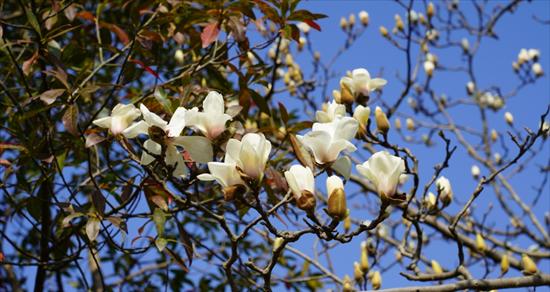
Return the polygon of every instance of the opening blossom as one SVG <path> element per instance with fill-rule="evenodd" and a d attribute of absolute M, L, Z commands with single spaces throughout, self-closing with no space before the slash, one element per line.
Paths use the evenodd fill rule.
<path fill-rule="evenodd" d="M 203 111 L 200 113 L 196 107 L 188 111 L 186 115 L 186 121 L 188 126 L 194 127 L 211 140 L 212 140 L 219 136 L 226 129 L 225 125 L 227 121 L 232 119 L 232 117 L 225 113 L 225 105 L 223 97 L 221 94 L 215 91 L 210 91 L 203 102 Z"/>
<path fill-rule="evenodd" d="M 370 92 L 381 89 L 387 82 L 385 79 L 379 78 L 372 78 L 367 70 L 363 68 L 359 68 L 352 71 L 351 77 L 346 76 L 341 78 L 340 85 L 348 88 L 355 97 L 359 96 L 357 95 L 369 96 Z"/>
<path fill-rule="evenodd" d="M 211 145 L 209 140 L 203 137 L 197 136 L 179 136 L 185 127 L 185 115 L 187 110 L 180 106 L 174 113 L 170 121 L 167 122 L 157 115 L 149 110 L 145 105 L 141 104 L 140 109 L 143 116 L 143 120 L 135 123 L 131 126 L 125 129 L 122 133 L 126 138 L 134 138 L 142 134 L 150 136 L 150 138 L 144 142 L 143 146 L 146 150 L 142 152 L 141 165 L 148 165 L 154 161 L 155 157 L 149 154 L 158 155 L 163 155 L 163 145 L 165 149 L 164 157 L 166 165 L 175 167 L 173 171 L 173 176 L 181 176 L 186 175 L 188 171 L 182 155 L 178 150 L 176 146 L 183 147 L 189 154 L 192 160 L 197 162 L 204 163 L 210 161 L 213 155 Z"/>
<path fill-rule="evenodd" d="M 345 116 L 346 114 L 346 110 L 345 105 L 336 103 L 336 101 L 332 101 L 327 104 L 325 108 L 321 111 L 317 111 L 316 114 L 316 120 L 319 122 L 323 123 L 327 123 L 332 121 L 337 117 Z"/>
<path fill-rule="evenodd" d="M 134 120 L 138 118 L 141 114 L 140 110 L 136 108 L 133 104 L 122 104 L 118 103 L 113 109 L 110 116 L 94 120 L 92 123 L 100 127 L 109 129 L 115 135 L 121 134 Z"/>
<path fill-rule="evenodd" d="M 442 176 L 436 180 L 436 186 L 437 188 L 439 193 L 439 197 L 443 204 L 445 206 L 449 205 L 452 200 L 453 196 L 453 192 L 452 189 L 450 182 L 446 177 Z"/>
<path fill-rule="evenodd" d="M 248 133 L 243 136 L 241 141 L 234 139 L 230 139 L 226 146 L 226 152 L 223 163 L 219 162 L 208 162 L 210 174 L 203 174 L 199 175 L 199 179 L 207 181 L 211 180 L 215 180 L 224 187 L 227 187 L 240 184 L 245 185 L 240 175 L 240 172 L 252 179 L 256 179 L 260 180 L 263 176 L 265 168 L 271 149 L 271 144 L 262 134 L 252 133 Z"/>
<path fill-rule="evenodd" d="M 401 202 L 405 199 L 404 195 L 397 196 L 396 194 L 398 185 L 399 185 L 401 176 L 405 171 L 405 164 L 402 158 L 390 154 L 386 151 L 379 151 L 373 155 L 364 163 L 356 166 L 357 171 L 371 182 L 376 189 L 382 201 L 388 202 Z"/>
<path fill-rule="evenodd" d="M 338 117 L 329 123 L 314 123 L 310 132 L 303 136 L 299 135 L 297 137 L 304 146 L 312 152 L 318 165 L 332 162 L 336 160 L 342 151 L 351 152 L 355 151 L 356 147 L 349 141 L 354 138 L 358 129 L 358 123 L 354 118 L 348 117 Z"/>

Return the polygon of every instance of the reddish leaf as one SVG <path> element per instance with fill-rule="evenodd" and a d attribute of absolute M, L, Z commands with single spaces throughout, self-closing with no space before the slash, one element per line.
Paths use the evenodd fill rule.
<path fill-rule="evenodd" d="M 153 75 L 157 78 L 159 78 L 159 76 L 157 72 L 156 72 L 148 66 L 143 63 L 142 61 L 134 59 L 130 59 L 129 61 L 133 63 L 137 64 L 146 71 Z"/>
<path fill-rule="evenodd" d="M 319 31 L 321 31 L 321 27 L 313 20 L 309 19 L 303 21 L 308 24 L 311 27 Z"/>
<path fill-rule="evenodd" d="M 103 22 L 100 26 L 105 27 L 115 34 L 120 41 L 125 45 L 127 45 L 129 42 L 129 38 L 126 32 L 118 26 L 114 24 L 104 23 Z"/>
<path fill-rule="evenodd" d="M 23 63 L 22 68 L 23 73 L 27 76 L 31 73 L 32 66 L 37 60 L 39 56 L 38 53 L 38 51 L 35 51 L 32 56 Z"/>
<path fill-rule="evenodd" d="M 91 12 L 87 11 L 81 11 L 76 14 L 76 18 L 77 17 L 81 19 L 92 21 L 95 21 L 95 17 L 94 16 Z"/>
<path fill-rule="evenodd" d="M 201 34 L 202 48 L 206 48 L 207 47 L 215 41 L 217 40 L 220 31 L 217 23 L 211 23 L 206 26 Z"/>

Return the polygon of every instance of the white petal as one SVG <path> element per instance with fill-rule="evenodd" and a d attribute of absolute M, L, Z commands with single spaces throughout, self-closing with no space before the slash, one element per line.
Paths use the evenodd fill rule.
<path fill-rule="evenodd" d="M 197 178 L 202 181 L 214 181 L 216 178 L 212 175 L 208 173 L 205 173 L 198 175 Z"/>
<path fill-rule="evenodd" d="M 240 158 L 239 158 L 241 146 L 242 145 L 241 141 L 234 139 L 229 139 L 229 140 L 226 145 L 226 152 L 224 160 L 227 163 L 232 163 L 236 164 L 240 166 Z"/>
<path fill-rule="evenodd" d="M 245 184 L 240 177 L 235 165 L 226 163 L 216 162 L 209 162 L 208 165 L 209 170 L 212 175 L 221 185 L 225 187 L 234 185 L 239 184 Z"/>
<path fill-rule="evenodd" d="M 321 123 L 327 123 L 331 121 L 330 117 L 326 112 L 322 111 L 317 111 L 316 114 L 316 120 Z"/>
<path fill-rule="evenodd" d="M 255 149 L 251 143 L 247 143 L 242 140 L 242 145 L 239 157 L 242 164 L 243 171 L 249 176 L 253 178 L 261 178 L 263 171 L 260 159 L 257 154 Z"/>
<path fill-rule="evenodd" d="M 334 190 L 339 189 L 344 189 L 343 181 L 337 176 L 335 175 L 331 175 L 333 176 L 328 177 L 326 181 L 326 185 L 328 194 L 330 195 Z"/>
<path fill-rule="evenodd" d="M 140 109 L 143 115 L 144 120 L 151 126 L 156 126 L 164 130 L 166 129 L 167 124 L 168 123 L 154 113 L 150 112 L 146 106 L 142 104 L 140 104 Z"/>
<path fill-rule="evenodd" d="M 296 136 L 301 141 L 304 146 L 310 150 L 313 154 L 317 163 L 322 164 L 326 163 L 331 161 L 327 158 L 328 154 L 328 144 L 330 144 L 326 142 L 331 140 L 331 136 L 327 132 L 321 131 L 313 131 L 308 133 L 304 136 Z"/>
<path fill-rule="evenodd" d="M 379 90 L 380 89 L 387 84 L 387 81 L 385 79 L 379 78 L 373 78 L 375 79 L 371 79 L 368 83 L 368 87 L 369 91 Z"/>
<path fill-rule="evenodd" d="M 148 131 L 149 125 L 146 121 L 140 121 L 136 123 L 125 129 L 122 133 L 125 137 L 130 138 L 134 138 L 141 134 L 145 134 L 148 135 Z"/>
<path fill-rule="evenodd" d="M 109 129 L 111 126 L 111 121 L 112 119 L 109 115 L 108 117 L 100 118 L 93 121 L 93 125 L 94 124 L 100 127 Z"/>
<path fill-rule="evenodd" d="M 161 154 L 161 145 L 150 139 L 149 139 L 144 142 L 143 147 L 146 149 L 142 151 L 141 164 L 146 165 L 150 164 L 151 162 L 155 160 L 155 158 L 147 153 L 148 152 L 152 154 L 159 155 Z"/>
<path fill-rule="evenodd" d="M 213 152 L 211 142 L 207 138 L 199 136 L 182 136 L 173 138 L 173 143 L 184 148 L 190 155 L 192 160 L 199 163 L 206 163 L 212 161 L 213 156 Z"/>
<path fill-rule="evenodd" d="M 185 115 L 186 117 L 186 109 L 182 107 L 178 107 L 167 126 L 166 130 L 167 130 L 169 138 L 170 137 L 174 137 L 179 136 L 184 128 L 185 128 L 186 122 Z"/>
<path fill-rule="evenodd" d="M 223 96 L 219 93 L 215 91 L 210 91 L 203 102 L 203 110 L 205 113 L 212 114 L 223 114 L 224 112 L 224 101 Z"/>
<path fill-rule="evenodd" d="M 348 140 L 348 141 L 354 138 L 357 132 L 359 124 L 358 123 L 354 118 L 348 117 L 341 117 L 343 118 L 338 118 L 335 120 L 336 124 L 334 128 L 336 129 L 334 132 L 333 139 L 341 139 Z"/>

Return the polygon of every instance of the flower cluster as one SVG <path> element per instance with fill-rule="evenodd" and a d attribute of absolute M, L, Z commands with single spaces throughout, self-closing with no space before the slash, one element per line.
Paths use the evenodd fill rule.
<path fill-rule="evenodd" d="M 512 66 L 515 72 L 519 72 L 524 67 L 527 72 L 531 71 L 536 77 L 540 77 L 545 74 L 541 65 L 538 61 L 540 57 L 540 51 L 537 49 L 528 49 L 522 48 L 518 54 L 517 60 L 512 63 Z"/>
<path fill-rule="evenodd" d="M 197 107 L 190 110 L 179 106 L 174 112 L 168 122 L 155 113 L 150 111 L 145 104 L 140 104 L 139 109 L 132 104 L 119 104 L 114 107 L 110 116 L 105 117 L 94 120 L 94 124 L 100 127 L 109 129 L 112 134 L 118 137 L 122 136 L 128 139 L 133 139 L 139 136 L 149 136 L 143 143 L 143 150 L 140 161 L 141 165 L 149 165 L 156 161 L 161 163 L 169 169 L 172 175 L 178 177 L 185 177 L 189 171 L 185 163 L 192 162 L 205 163 L 211 161 L 213 156 L 211 141 L 218 137 L 225 129 L 225 123 L 232 118 L 224 112 L 224 100 L 220 93 L 211 91 L 203 101 L 203 110 L 199 111 Z M 190 135 L 186 136 L 181 134 L 187 126 L 192 127 L 205 136 Z M 136 122 L 139 117 L 143 118 Z M 182 153 L 179 148 L 184 149 Z M 189 158 L 184 158 L 187 154 Z"/>

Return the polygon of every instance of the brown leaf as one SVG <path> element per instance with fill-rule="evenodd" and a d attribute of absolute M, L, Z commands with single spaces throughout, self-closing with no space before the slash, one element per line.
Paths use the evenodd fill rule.
<path fill-rule="evenodd" d="M 76 105 L 72 103 L 66 110 L 64 114 L 62 119 L 65 129 L 70 133 L 76 136 L 80 135 L 79 134 L 78 127 L 77 121 L 78 123 L 78 109 Z"/>
<path fill-rule="evenodd" d="M 212 22 L 214 23 L 211 23 L 206 26 L 201 34 L 202 48 L 206 48 L 207 47 L 212 43 L 217 40 L 220 31 L 216 22 Z"/>
<path fill-rule="evenodd" d="M 308 151 L 304 148 L 300 141 L 296 138 L 294 134 L 290 134 L 289 137 L 295 154 L 297 158 L 300 162 L 303 165 L 310 168 L 313 172 L 314 168 L 314 164 L 311 156 Z"/>
<path fill-rule="evenodd" d="M 85 147 L 88 148 L 100 143 L 106 139 L 105 137 L 98 135 L 94 133 L 92 133 L 86 136 Z"/>
<path fill-rule="evenodd" d="M 102 193 L 98 190 L 94 190 L 91 195 L 93 205 L 97 212 L 98 212 L 101 214 L 103 214 L 105 210 L 105 199 Z"/>
<path fill-rule="evenodd" d="M 44 92 L 38 96 L 39 99 L 48 105 L 53 104 L 51 103 L 55 102 L 56 98 L 62 95 L 65 91 L 65 89 L 51 89 Z"/>

